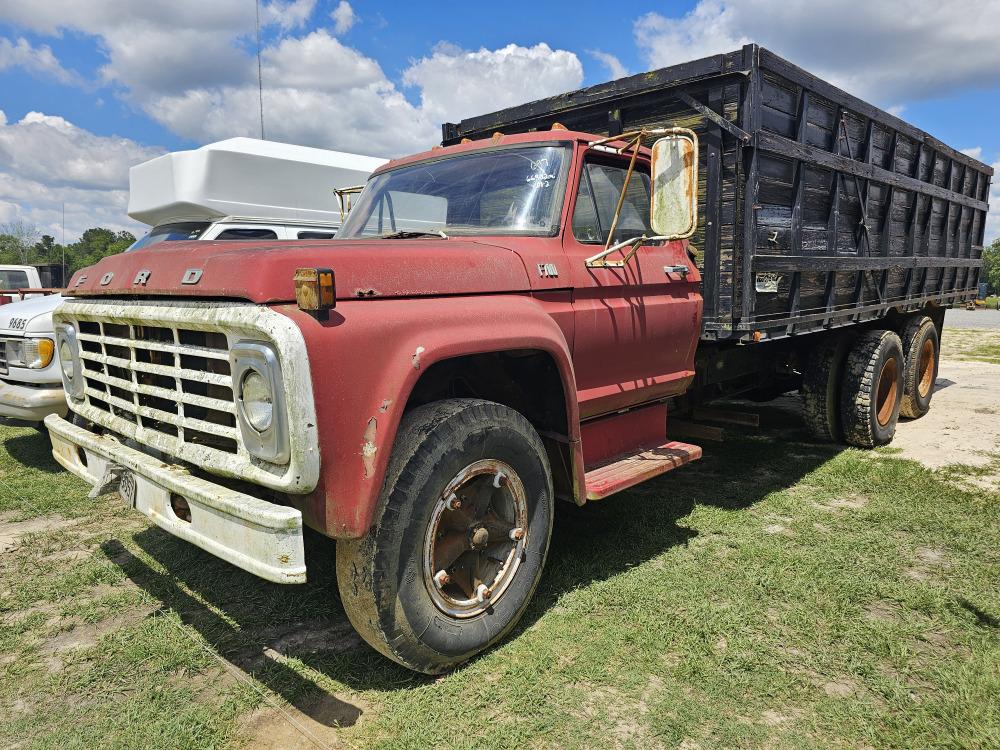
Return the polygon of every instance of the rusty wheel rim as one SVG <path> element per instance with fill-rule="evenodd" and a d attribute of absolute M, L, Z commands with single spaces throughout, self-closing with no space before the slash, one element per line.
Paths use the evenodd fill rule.
<path fill-rule="evenodd" d="M 880 373 L 877 385 L 877 398 L 876 402 L 877 420 L 881 426 L 887 425 L 893 415 L 899 394 L 898 379 L 899 370 L 897 361 L 894 356 L 885 362 Z"/>
<path fill-rule="evenodd" d="M 935 359 L 935 349 L 934 342 L 928 338 L 922 345 L 918 361 L 918 370 L 920 377 L 917 390 L 921 398 L 926 397 L 930 391 L 934 381 Z"/>
<path fill-rule="evenodd" d="M 509 588 L 518 571 L 528 537 L 526 492 L 523 483 L 511 466 L 497 459 L 485 459 L 474 462 L 461 471 L 449 482 L 435 504 L 424 543 L 423 566 L 424 579 L 431 598 L 440 611 L 452 617 L 465 618 L 480 614 L 496 604 Z"/>

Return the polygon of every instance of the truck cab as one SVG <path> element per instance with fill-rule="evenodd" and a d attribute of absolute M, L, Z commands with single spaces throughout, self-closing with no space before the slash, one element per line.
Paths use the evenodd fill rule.
<path fill-rule="evenodd" d="M 684 240 L 657 231 L 651 151 L 638 142 L 557 130 L 442 148 L 389 163 L 373 174 L 336 239 L 267 245 L 203 242 L 158 243 L 105 260 L 73 276 L 65 304 L 55 313 L 57 342 L 72 419 L 46 418 L 57 461 L 101 490 L 116 489 L 158 525 L 254 573 L 285 584 L 305 581 L 302 524 L 338 539 L 339 580 L 352 621 L 373 645 L 413 668 L 437 672 L 467 658 L 511 626 L 541 574 L 556 496 L 580 504 L 700 457 L 700 448 L 667 440 L 665 399 L 682 392 L 692 380 L 701 309 L 697 272 Z M 363 624 L 377 591 L 366 584 L 400 566 L 422 572 L 409 607 L 444 616 L 465 635 L 427 651 L 387 649 L 382 635 Z M 661 140 L 687 145 L 687 167 L 664 151 L 659 193 L 691 194 L 694 182 L 688 135 L 673 133 Z M 427 516 L 389 532 L 385 517 L 398 502 Z M 369 558 L 396 546 L 400 532 L 414 556 L 388 564 Z M 416 470 L 429 474 L 421 487 L 401 488 L 401 462 Z M 691 226 L 693 209 L 675 199 L 673 222 Z M 632 459 L 588 480 L 587 467 L 604 467 L 624 453 Z M 482 622 L 496 631 L 483 642 Z"/>

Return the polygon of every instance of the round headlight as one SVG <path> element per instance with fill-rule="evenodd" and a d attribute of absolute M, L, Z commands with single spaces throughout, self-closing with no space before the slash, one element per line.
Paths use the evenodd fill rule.
<path fill-rule="evenodd" d="M 240 398 L 242 405 L 244 417 L 249 424 L 258 432 L 264 432 L 271 426 L 273 419 L 273 394 L 268 380 L 257 371 L 250 368 L 243 377 L 240 388 Z"/>
<path fill-rule="evenodd" d="M 59 351 L 60 365 L 62 373 L 67 382 L 72 381 L 74 373 L 73 353 L 70 345 L 67 340 L 63 339 L 59 345 Z"/>

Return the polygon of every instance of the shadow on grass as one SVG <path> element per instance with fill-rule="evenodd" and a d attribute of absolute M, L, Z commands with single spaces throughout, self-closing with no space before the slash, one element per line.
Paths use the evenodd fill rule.
<path fill-rule="evenodd" d="M 3 449 L 15 460 L 24 465 L 36 470 L 49 473 L 60 472 L 64 469 L 52 458 L 52 449 L 47 432 L 41 432 L 34 428 L 29 431 L 6 438 L 3 442 Z M 23 427 L 27 425 L 20 423 L 3 425 Z"/>
<path fill-rule="evenodd" d="M 377 654 L 354 635 L 340 604 L 336 583 L 334 541 L 307 532 L 306 549 L 309 582 L 301 586 L 282 586 L 261 581 L 154 527 L 135 535 L 135 542 L 168 572 L 160 573 L 115 541 L 105 544 L 105 552 L 132 580 L 179 615 L 184 624 L 196 630 L 214 650 L 315 720 L 331 725 L 349 726 L 359 718 L 362 709 L 340 700 L 333 711 L 314 711 L 328 693 L 320 684 L 326 676 L 358 690 L 395 691 L 427 684 L 431 679 L 406 670 Z M 515 638 L 546 613 L 562 594 L 611 577 L 689 541 L 699 533 L 681 522 L 700 503 L 740 513 L 771 493 L 788 488 L 839 452 L 837 446 L 809 444 L 798 413 L 789 410 L 792 400 L 778 406 L 744 405 L 761 414 L 762 430 L 746 431 L 724 443 L 707 445 L 703 460 L 604 501 L 579 508 L 570 505 L 558 509 L 546 571 L 531 606 L 510 637 Z M 308 669 L 293 669 L 281 654 L 300 660 Z"/>

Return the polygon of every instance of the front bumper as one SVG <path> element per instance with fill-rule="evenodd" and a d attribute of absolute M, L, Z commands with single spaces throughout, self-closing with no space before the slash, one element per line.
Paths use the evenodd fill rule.
<path fill-rule="evenodd" d="M 135 480 L 135 507 L 160 527 L 245 570 L 267 580 L 279 583 L 304 583 L 306 579 L 303 538 L 302 516 L 299 510 L 265 501 L 194 476 L 181 466 L 168 464 L 122 443 L 113 437 L 97 435 L 53 414 L 44 419 L 51 438 L 54 458 L 65 468 L 92 485 L 100 484 L 109 464 L 116 465 L 131 473 Z M 183 496 L 190 508 L 191 522 L 180 519 L 172 510 L 171 499 L 172 494 Z"/>
<path fill-rule="evenodd" d="M 46 416 L 53 414 L 64 416 L 67 412 L 67 405 L 63 388 L 61 382 L 50 387 L 29 387 L 0 379 L 0 416 L 32 422 L 41 422 Z"/>

